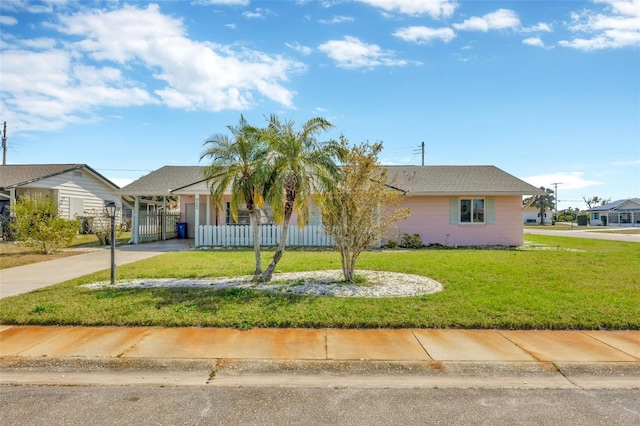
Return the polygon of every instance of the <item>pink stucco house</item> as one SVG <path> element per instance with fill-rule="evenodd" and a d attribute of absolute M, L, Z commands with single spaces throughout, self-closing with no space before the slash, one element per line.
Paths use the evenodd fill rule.
<path fill-rule="evenodd" d="M 517 246 L 523 244 L 522 197 L 539 194 L 540 190 L 494 166 L 386 166 L 389 172 L 389 185 L 406 193 L 406 197 L 402 204 L 410 209 L 411 216 L 398 224 L 392 235 L 387 235 L 388 239 L 400 238 L 402 234 L 418 234 L 425 245 L 438 244 L 449 246 L 467 246 L 490 245 Z M 221 210 L 212 205 L 207 181 L 203 177 L 205 166 L 165 166 L 143 177 L 120 190 L 121 194 L 135 197 L 179 197 L 180 221 L 186 225 L 186 237 L 193 238 L 195 246 L 210 245 L 251 245 L 248 217 L 240 212 L 238 223 L 234 223 L 224 201 Z M 330 239 L 322 238 L 320 211 L 313 207 L 310 224 L 307 228 L 291 232 L 291 245 L 331 245 Z M 264 245 L 270 245 L 277 240 L 277 225 L 265 226 L 261 240 Z M 137 242 L 134 210 L 133 241 Z M 264 212 L 264 222 L 269 223 L 269 209 Z"/>

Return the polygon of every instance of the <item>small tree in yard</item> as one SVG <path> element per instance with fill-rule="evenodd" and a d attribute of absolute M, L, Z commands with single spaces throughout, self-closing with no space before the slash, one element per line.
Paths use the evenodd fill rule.
<path fill-rule="evenodd" d="M 383 147 L 381 143 L 370 144 L 364 143 L 350 148 L 347 139 L 341 136 L 341 144 L 344 149 L 341 155 L 341 179 L 337 187 L 324 193 L 321 204 L 323 225 L 326 233 L 336 240 L 336 249 L 340 252 L 344 277 L 346 281 L 353 282 L 355 277 L 355 268 L 358 257 L 365 250 L 371 247 L 383 237 L 390 227 L 409 216 L 408 209 L 396 206 L 405 194 L 389 185 L 386 169 L 380 166 L 377 157 Z"/>
<path fill-rule="evenodd" d="M 48 197 L 44 197 L 40 194 L 32 194 L 28 193 L 20 197 L 16 202 L 14 208 L 15 221 L 12 225 L 16 234 L 16 240 L 30 247 L 39 248 L 43 254 L 50 254 L 62 247 L 69 245 L 78 232 L 79 224 L 77 220 L 67 220 L 59 217 L 57 205 Z"/>
<path fill-rule="evenodd" d="M 95 235 L 98 240 L 104 245 L 111 245 L 111 219 L 105 211 L 93 209 L 89 211 L 84 211 L 89 232 Z M 126 227 L 122 224 L 120 225 L 116 224 L 116 241 L 124 231 Z"/>

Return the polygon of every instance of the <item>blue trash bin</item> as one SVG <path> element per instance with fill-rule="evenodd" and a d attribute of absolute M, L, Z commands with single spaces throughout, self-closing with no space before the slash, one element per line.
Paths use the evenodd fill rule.
<path fill-rule="evenodd" d="M 187 223 L 185 222 L 178 222 L 176 223 L 178 238 L 182 239 L 186 239 L 187 237 Z"/>

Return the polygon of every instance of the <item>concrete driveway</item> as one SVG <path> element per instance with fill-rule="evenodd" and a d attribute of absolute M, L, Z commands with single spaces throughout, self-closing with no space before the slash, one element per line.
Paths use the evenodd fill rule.
<path fill-rule="evenodd" d="M 7 297 L 25 293 L 47 286 L 63 282 L 74 278 L 110 268 L 110 248 L 105 248 L 74 256 L 0 270 L 0 299 Z M 180 239 L 170 240 L 117 247 L 115 260 L 116 266 L 125 264 L 153 257 L 166 252 L 185 250 L 189 249 L 194 240 Z"/>

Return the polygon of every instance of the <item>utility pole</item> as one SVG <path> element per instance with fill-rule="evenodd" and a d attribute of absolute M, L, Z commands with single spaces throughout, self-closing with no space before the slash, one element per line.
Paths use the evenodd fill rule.
<path fill-rule="evenodd" d="M 3 153 L 3 160 L 2 165 L 6 165 L 7 142 L 7 125 L 6 120 L 3 125 L 2 147 Z"/>
<path fill-rule="evenodd" d="M 414 156 L 419 152 L 417 151 L 421 150 L 421 155 L 422 159 L 421 163 L 423 167 L 425 163 L 425 142 L 423 141 L 419 147 L 413 151 Z M 412 158 L 413 160 L 413 157 Z"/>
<path fill-rule="evenodd" d="M 551 183 L 554 187 L 555 208 L 556 220 L 557 222 L 558 216 L 558 207 L 557 202 L 558 204 L 557 186 L 563 183 L 560 182 Z"/>

